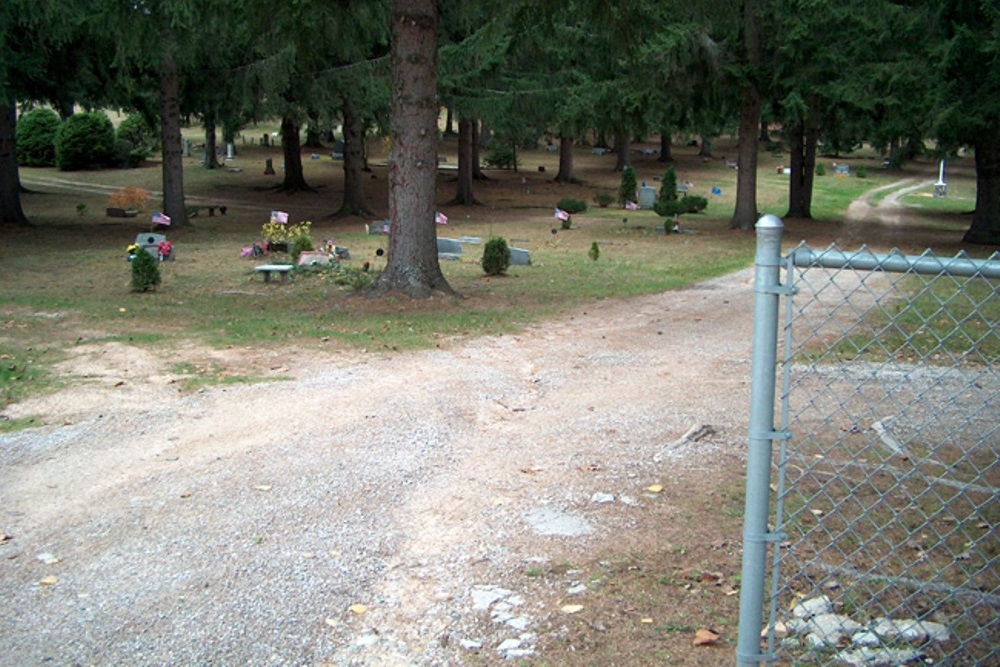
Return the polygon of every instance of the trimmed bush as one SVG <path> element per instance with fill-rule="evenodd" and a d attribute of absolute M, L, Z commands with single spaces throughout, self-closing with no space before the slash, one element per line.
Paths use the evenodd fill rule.
<path fill-rule="evenodd" d="M 856 171 L 856 178 L 867 178 L 868 174 L 866 165 L 860 165 Z"/>
<path fill-rule="evenodd" d="M 685 207 L 685 213 L 698 213 L 704 210 L 708 204 L 707 198 L 697 195 L 685 195 L 680 201 Z"/>
<path fill-rule="evenodd" d="M 581 213 L 587 210 L 587 204 L 581 200 L 569 198 L 563 198 L 557 203 L 557 207 L 571 214 Z"/>
<path fill-rule="evenodd" d="M 113 161 L 120 168 L 135 168 L 159 150 L 159 140 L 156 132 L 149 124 L 141 114 L 131 114 L 119 125 L 116 137 Z"/>
<path fill-rule="evenodd" d="M 509 146 L 498 146 L 487 153 L 483 158 L 486 165 L 491 167 L 505 169 L 513 169 L 517 167 L 519 163 L 515 151 Z"/>
<path fill-rule="evenodd" d="M 669 167 L 662 178 L 661 185 L 658 195 L 659 200 L 677 200 L 677 179 L 674 167 Z"/>
<path fill-rule="evenodd" d="M 297 261 L 301 253 L 315 250 L 315 246 L 309 234 L 302 231 L 291 240 L 290 249 L 290 253 L 293 259 Z"/>
<path fill-rule="evenodd" d="M 75 114 L 61 124 L 55 140 L 56 158 L 56 166 L 61 170 L 73 170 L 93 166 L 104 166 L 110 164 L 115 149 L 115 134 L 113 124 L 103 113 L 92 112 Z"/>
<path fill-rule="evenodd" d="M 131 263 L 131 287 L 133 292 L 143 292 L 154 290 L 161 283 L 161 277 L 159 263 L 155 257 L 144 249 L 140 247 L 136 252 Z"/>
<path fill-rule="evenodd" d="M 38 108 L 20 117 L 16 126 L 16 152 L 18 165 L 34 167 L 50 167 L 56 165 L 55 139 L 61 123 L 59 116 L 49 108 Z"/>
<path fill-rule="evenodd" d="M 615 197 L 611 194 L 606 192 L 600 192 L 594 195 L 594 202 L 598 204 L 602 208 L 608 207 L 611 203 L 615 201 Z"/>
<path fill-rule="evenodd" d="M 654 204 L 654 211 L 658 214 L 664 217 L 673 217 L 690 213 L 698 213 L 702 211 L 707 207 L 708 201 L 705 197 L 694 195 L 687 195 L 680 199 L 658 199 Z"/>
<path fill-rule="evenodd" d="M 826 176 L 826 169 L 824 163 L 817 163 L 814 171 L 815 175 L 820 176 Z"/>
<path fill-rule="evenodd" d="M 624 205 L 627 200 L 634 201 L 636 197 L 637 183 L 634 169 L 630 165 L 623 170 L 621 182 L 618 195 L 618 200 L 620 204 Z"/>
<path fill-rule="evenodd" d="M 498 275 L 504 273 L 510 265 L 510 252 L 506 241 L 501 237 L 493 237 L 485 244 L 482 262 L 483 271 L 488 275 Z"/>

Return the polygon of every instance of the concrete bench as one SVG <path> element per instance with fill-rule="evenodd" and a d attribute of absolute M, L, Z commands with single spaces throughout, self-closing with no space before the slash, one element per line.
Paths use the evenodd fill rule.
<path fill-rule="evenodd" d="M 294 268 L 292 265 L 278 264 L 266 264 L 266 265 L 255 266 L 255 271 L 262 274 L 265 283 L 270 282 L 271 274 L 276 273 L 280 274 L 283 282 L 287 280 L 288 273 Z"/>

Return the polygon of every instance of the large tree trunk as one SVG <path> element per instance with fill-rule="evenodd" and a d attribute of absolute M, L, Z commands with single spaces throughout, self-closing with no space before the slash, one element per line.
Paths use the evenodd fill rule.
<path fill-rule="evenodd" d="M 473 124 L 472 159 L 473 180 L 490 180 L 481 169 L 480 150 L 480 121 L 476 120 Z"/>
<path fill-rule="evenodd" d="M 305 182 L 301 154 L 300 124 L 290 116 L 286 115 L 282 117 L 280 128 L 285 169 L 283 183 L 277 188 L 289 194 L 302 191 L 309 192 L 315 192 L 315 190 Z"/>
<path fill-rule="evenodd" d="M 462 117 L 458 122 L 458 168 L 457 189 L 456 194 L 451 203 L 459 205 L 472 205 L 476 204 L 473 192 L 473 169 L 474 119 Z"/>
<path fill-rule="evenodd" d="M 671 140 L 671 135 L 668 129 L 660 132 L 660 148 L 658 161 L 662 163 L 668 163 L 673 162 Z"/>
<path fill-rule="evenodd" d="M 712 157 L 712 136 L 701 135 L 701 139 L 700 148 L 698 154 L 699 157 L 708 158 Z"/>
<path fill-rule="evenodd" d="M 216 130 L 216 125 L 214 112 L 204 114 L 205 140 L 205 169 L 215 169 L 221 167 L 217 157 Z"/>
<path fill-rule="evenodd" d="M 734 213 L 729 225 L 731 229 L 749 231 L 754 230 L 758 216 L 756 194 L 759 124 L 761 116 L 761 96 L 757 83 L 751 79 L 743 85 L 738 134 L 739 138 L 738 159 L 737 193 Z M 754 70 L 760 65 L 761 55 L 756 0 L 743 0 L 740 16 L 743 47 L 747 64 Z"/>
<path fill-rule="evenodd" d="M 1000 244 L 1000 127 L 994 127 L 991 131 L 983 132 L 974 146 L 977 183 L 976 207 L 969 230 L 964 235 L 962 242 L 980 244 Z"/>
<path fill-rule="evenodd" d="M 785 217 L 794 218 L 811 219 L 811 198 L 812 198 L 818 137 L 818 127 L 812 122 L 796 124 L 792 129 L 790 140 L 790 167 L 791 171 L 789 185 L 789 208 Z"/>
<path fill-rule="evenodd" d="M 342 105 L 344 146 L 343 151 L 344 191 L 342 207 L 333 215 L 374 215 L 367 203 L 364 187 L 363 175 L 366 165 L 364 146 L 364 121 L 355 108 L 349 96 Z"/>
<path fill-rule="evenodd" d="M 439 107 L 437 95 L 437 34 L 439 21 L 436 0 L 392 0 L 391 83 L 391 132 L 392 146 L 389 162 L 389 202 L 390 230 L 387 265 L 370 287 L 370 293 L 402 292 L 416 298 L 426 298 L 437 292 L 454 293 L 441 272 L 437 250 L 435 214 L 437 163 L 437 122 Z"/>
<path fill-rule="evenodd" d="M 562 183 L 579 183 L 574 174 L 574 167 L 573 152 L 575 141 L 570 137 L 560 136 L 559 155 L 559 169 L 554 181 Z"/>
<path fill-rule="evenodd" d="M 15 136 L 16 122 L 16 104 L 12 101 L 0 104 L 0 224 L 8 224 L 25 225 L 29 222 L 23 211 L 20 198 L 20 189 L 19 172 L 16 154 Z"/>
<path fill-rule="evenodd" d="M 160 105 L 162 154 L 163 158 L 162 171 L 164 206 L 164 212 L 171 220 L 171 227 L 176 229 L 185 226 L 188 222 L 185 202 L 183 180 L 183 155 L 179 98 L 179 80 L 175 59 L 168 52 L 163 55 L 160 77 Z"/>
<path fill-rule="evenodd" d="M 760 110 L 760 96 L 756 86 L 751 83 L 744 86 L 739 125 L 738 167 L 736 205 L 729 227 L 746 231 L 753 231 L 758 217 L 756 197 L 758 130 L 758 122 Z"/>
<path fill-rule="evenodd" d="M 631 143 L 627 132 L 616 132 L 615 137 L 615 144 L 614 149 L 617 157 L 614 172 L 622 172 L 626 167 L 631 166 Z"/>

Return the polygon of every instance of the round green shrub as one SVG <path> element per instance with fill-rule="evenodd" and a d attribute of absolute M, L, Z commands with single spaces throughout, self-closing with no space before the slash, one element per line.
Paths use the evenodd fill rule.
<path fill-rule="evenodd" d="M 160 150 L 160 140 L 157 128 L 152 127 L 142 114 L 131 114 L 120 123 L 117 132 L 116 137 L 119 141 L 123 140 L 131 142 L 133 146 L 147 149 L 152 153 Z"/>
<path fill-rule="evenodd" d="M 506 241 L 501 237 L 493 237 L 485 244 L 482 262 L 483 271 L 488 275 L 498 275 L 504 273 L 510 265 L 510 252 Z"/>
<path fill-rule="evenodd" d="M 75 114 L 62 123 L 57 133 L 55 142 L 56 156 L 56 166 L 61 170 L 73 170 L 93 166 L 104 166 L 110 164 L 114 154 L 115 144 L 115 134 L 113 124 L 103 113 L 92 112 Z"/>
<path fill-rule="evenodd" d="M 133 292 L 143 292 L 154 290 L 161 283 L 161 277 L 159 264 L 158 260 L 143 248 L 139 248 L 136 252 L 131 263 L 131 287 Z"/>
<path fill-rule="evenodd" d="M 38 167 L 50 167 L 56 165 L 55 138 L 60 126 L 60 118 L 53 110 L 46 108 L 40 108 L 31 111 L 21 117 L 18 121 L 16 127 L 16 152 L 18 164 L 25 166 Z"/>
<path fill-rule="evenodd" d="M 826 176 L 826 166 L 822 163 L 817 163 L 814 171 L 815 175 L 820 176 Z"/>
<path fill-rule="evenodd" d="M 300 233 L 291 241 L 290 248 L 290 253 L 293 259 L 297 261 L 299 256 L 303 252 L 308 252 L 315 249 L 315 245 L 309 235 L 304 233 Z"/>
<path fill-rule="evenodd" d="M 578 199 L 564 198 L 557 203 L 557 207 L 571 214 L 581 213 L 586 211 L 588 207 L 584 201 Z"/>
<path fill-rule="evenodd" d="M 866 165 L 860 165 L 857 170 L 856 173 L 857 178 L 866 178 L 868 175 L 868 173 Z"/>
<path fill-rule="evenodd" d="M 600 192 L 594 195 L 594 200 L 601 208 L 605 208 L 609 206 L 615 199 L 614 195 L 606 192 Z"/>
<path fill-rule="evenodd" d="M 686 213 L 698 213 L 704 210 L 708 204 L 707 198 L 697 195 L 686 195 L 679 201 L 684 205 Z"/>

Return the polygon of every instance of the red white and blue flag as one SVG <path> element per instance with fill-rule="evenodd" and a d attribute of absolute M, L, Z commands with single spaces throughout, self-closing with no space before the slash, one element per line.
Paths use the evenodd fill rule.
<path fill-rule="evenodd" d="M 274 223 L 281 224 L 286 224 L 288 221 L 288 212 L 272 210 L 270 221 Z"/>
<path fill-rule="evenodd" d="M 435 212 L 435 220 L 436 224 L 441 225 L 448 225 L 448 217 L 444 214 L 440 212 Z"/>
<path fill-rule="evenodd" d="M 639 208 L 638 204 L 629 200 L 626 200 L 625 205 L 625 209 L 635 211 L 633 210 L 638 210 Z"/>
<path fill-rule="evenodd" d="M 152 224 L 167 226 L 171 225 L 171 219 L 160 211 L 154 211 L 151 220 Z"/>
<path fill-rule="evenodd" d="M 554 214 L 555 219 L 563 221 L 568 221 L 570 218 L 570 214 L 567 212 L 557 207 Z"/>

